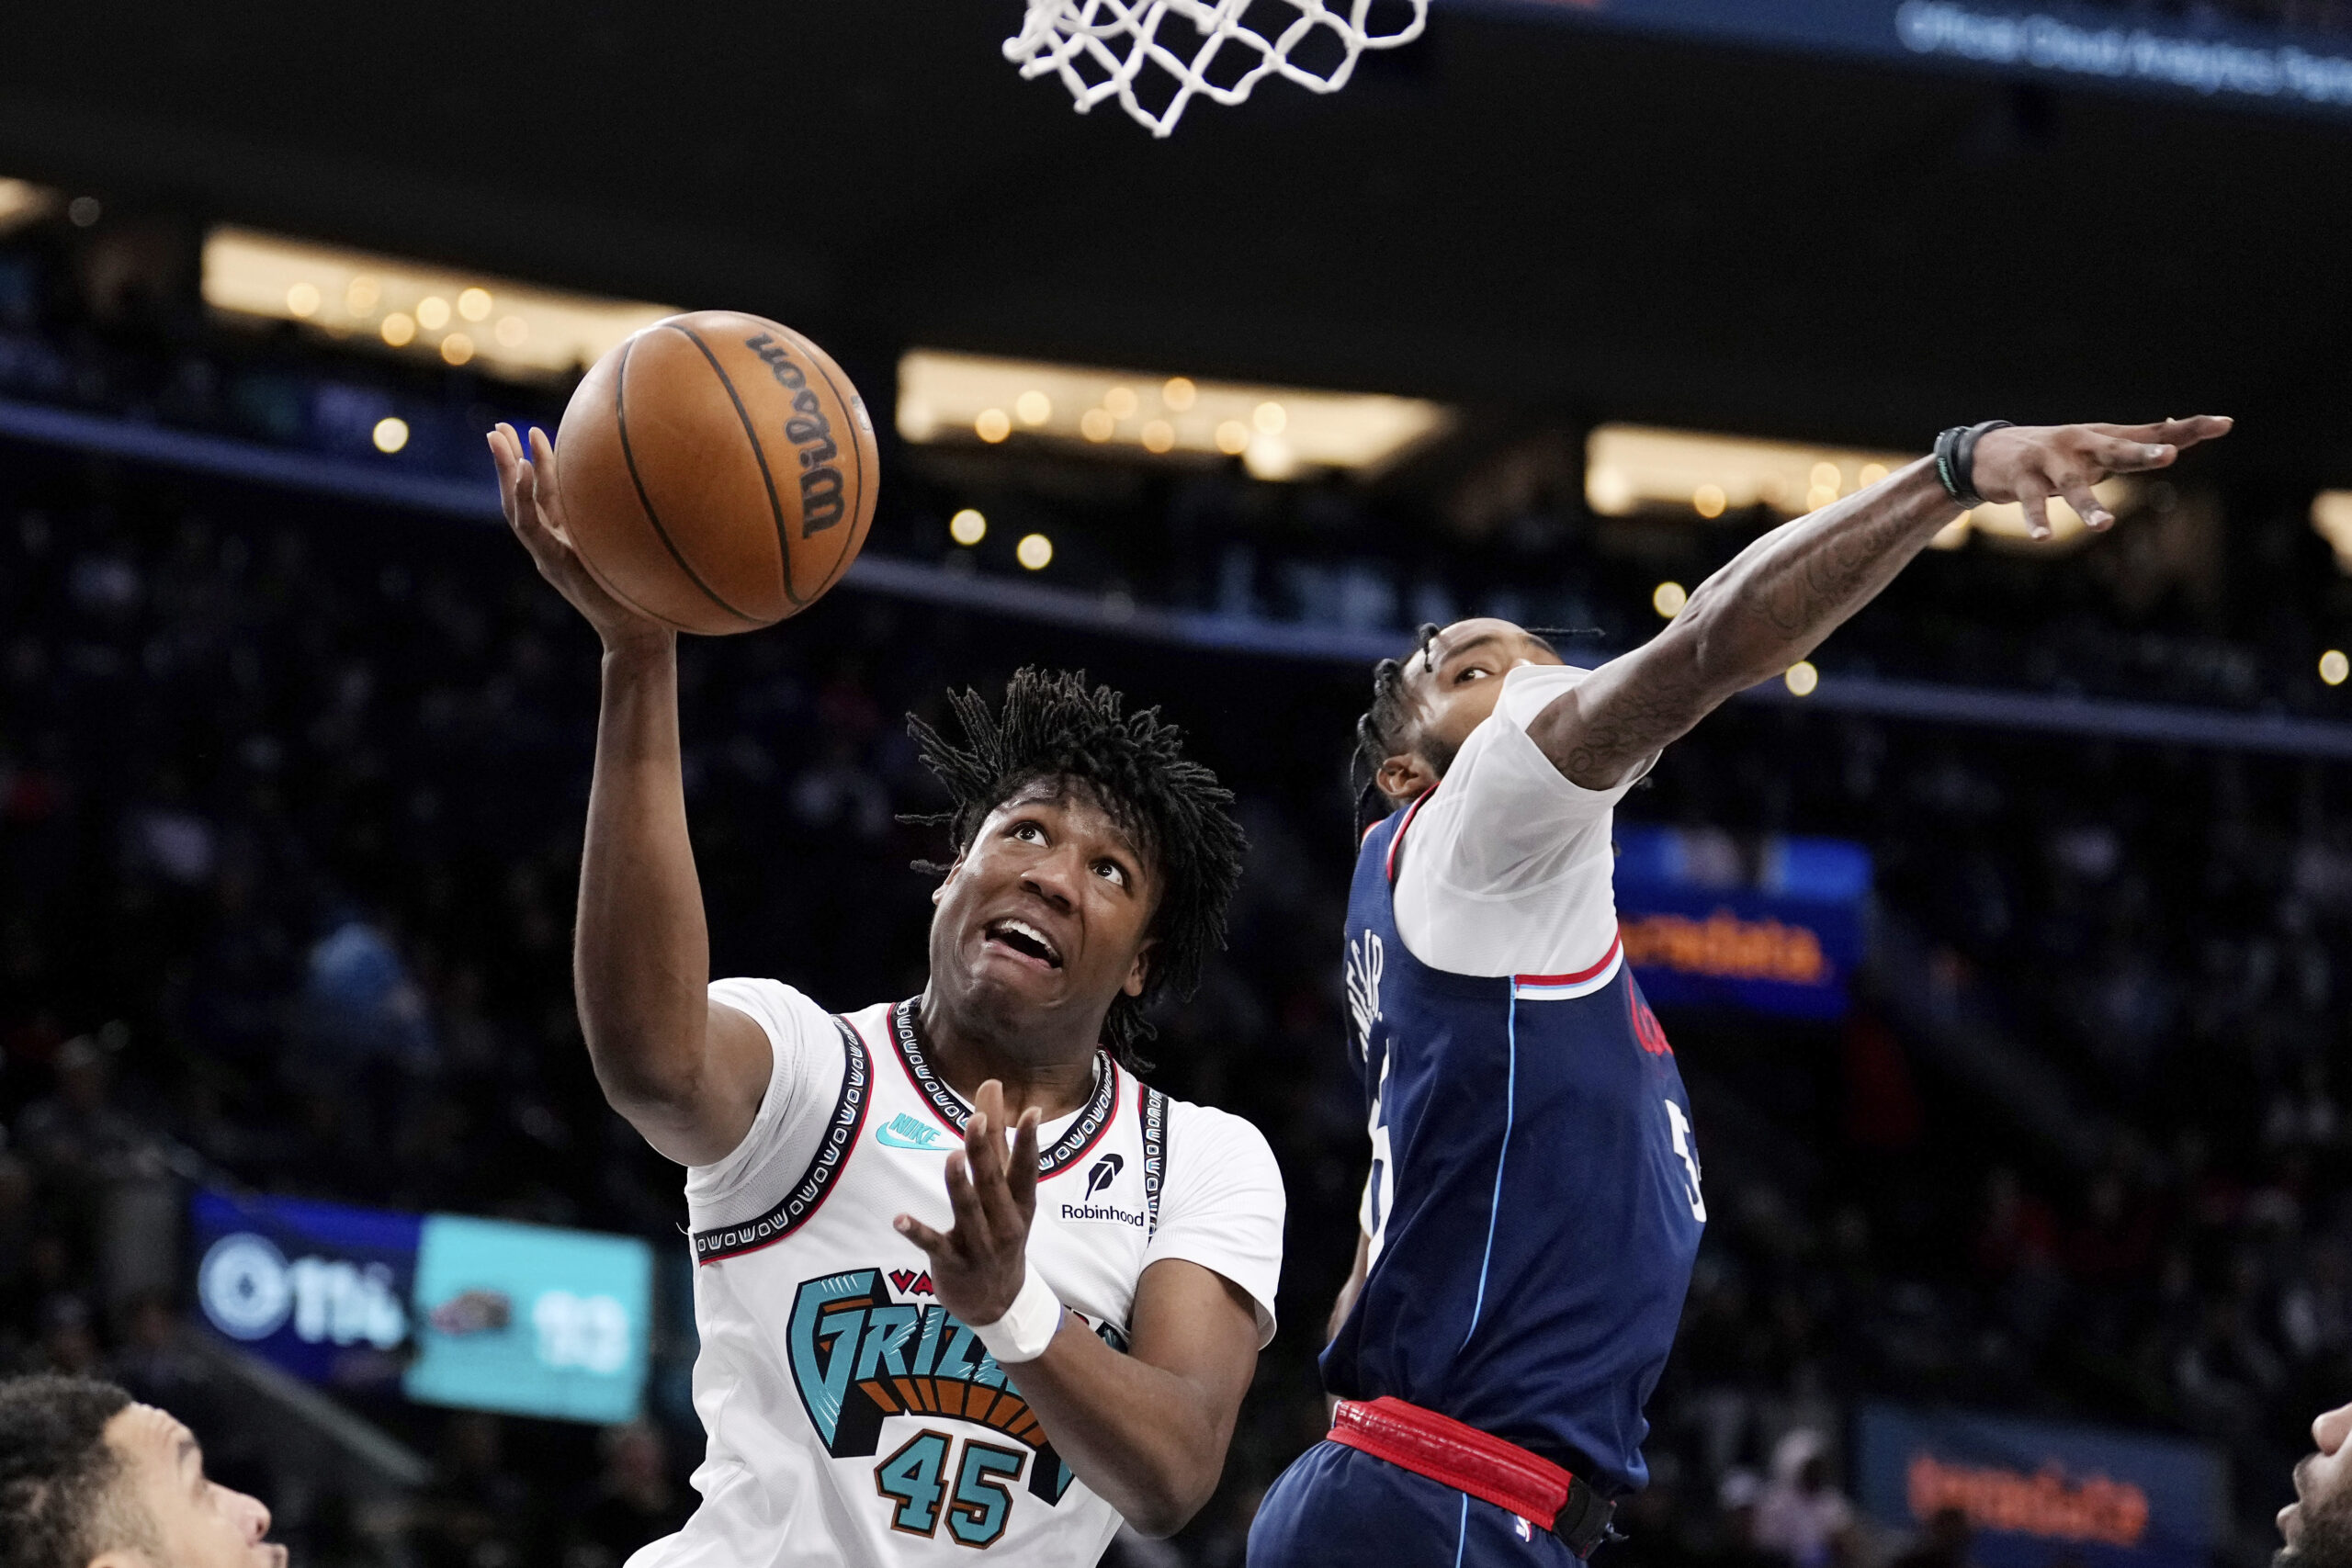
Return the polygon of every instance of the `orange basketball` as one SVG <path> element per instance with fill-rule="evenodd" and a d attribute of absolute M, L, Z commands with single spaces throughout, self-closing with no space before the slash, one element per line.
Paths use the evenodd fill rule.
<path fill-rule="evenodd" d="M 869 412 L 840 367 L 812 342 L 777 322 L 732 311 L 699 311 L 669 318 L 634 333 L 594 364 L 568 403 L 557 440 L 557 477 L 569 541 L 598 581 L 619 599 L 683 631 L 721 636 L 772 625 L 814 604 L 847 570 L 865 539 L 877 501 L 877 450 Z"/>

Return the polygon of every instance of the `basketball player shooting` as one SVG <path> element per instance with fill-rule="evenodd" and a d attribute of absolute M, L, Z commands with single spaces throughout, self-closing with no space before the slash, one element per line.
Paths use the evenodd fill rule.
<path fill-rule="evenodd" d="M 1353 1058 L 1369 1099 L 1372 1155 L 1356 1267 L 1337 1304 L 1321 1368 L 1337 1404 L 1331 1433 L 1279 1478 L 1254 1521 L 1249 1550 L 1254 1568 L 1363 1563 L 1568 1563 L 1605 1539 L 1615 1501 L 1645 1484 L 1644 1407 L 1669 1351 L 1707 1213 L 1689 1103 L 1666 1037 L 1623 963 L 1611 888 L 1611 809 L 1668 745 L 1736 692 L 1785 671 L 1880 592 L 1961 511 L 1985 502 L 2018 502 L 2036 537 L 2048 537 L 2048 499 L 2062 495 L 2095 531 L 2114 522 L 2090 487 L 2108 475 L 2165 468 L 2182 448 L 2225 434 L 2229 420 L 2203 417 L 2143 425 L 1977 426 L 1944 432 L 1933 458 L 1763 536 L 1693 593 L 1682 613 L 1645 647 L 1590 671 L 1567 667 L 1544 639 L 1500 619 L 1425 627 L 1418 649 L 1376 667 L 1373 706 L 1358 723 L 1359 751 L 1387 815 L 1363 840 L 1349 907 L 1345 960 Z"/>
<path fill-rule="evenodd" d="M 1225 789 L 1182 752 L 1178 732 L 1076 676 L 1020 672 L 995 713 L 973 693 L 952 700 L 966 743 L 915 726 L 922 754 L 950 792 L 955 859 L 933 895 L 927 984 L 920 997 L 836 1017 L 775 979 L 708 979 L 707 942 L 680 777 L 674 634 L 604 591 L 565 542 L 552 449 L 536 431 L 530 457 L 505 426 L 492 439 L 508 520 L 539 568 L 603 638 L 603 694 L 578 910 L 574 983 L 584 1035 L 605 1097 L 657 1149 L 685 1167 L 701 1349 L 693 1381 L 708 1453 L 694 1478 L 703 1502 L 683 1532 L 641 1549 L 630 1568 L 967 1562 L 976 1548 L 1026 1564 L 1093 1565 L 1125 1518 L 1149 1535 L 1172 1533 L 1215 1489 L 1240 1401 L 1272 1328 L 1284 1200 L 1270 1148 L 1247 1122 L 1164 1097 L 1133 1077 L 1148 998 L 1189 986 L 1221 935 L 1243 848 Z"/>

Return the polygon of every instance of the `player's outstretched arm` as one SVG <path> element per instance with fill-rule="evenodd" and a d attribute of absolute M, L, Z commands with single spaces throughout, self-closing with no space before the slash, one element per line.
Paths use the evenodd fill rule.
<path fill-rule="evenodd" d="M 1738 691 L 1786 671 L 1882 590 L 1960 511 L 1925 458 L 1875 485 L 1765 535 L 1698 588 L 1680 615 L 1646 645 L 1600 668 L 1539 715 L 1528 731 L 1568 780 L 1590 789 L 1608 789 Z M 2048 537 L 2047 502 L 2062 495 L 2095 531 L 2114 522 L 2090 488 L 2109 475 L 2163 468 L 2185 447 L 2226 434 L 2231 420 L 2207 416 L 2131 426 L 2091 424 L 1992 430 L 1982 436 L 1973 454 L 1973 489 L 1987 502 L 2022 503 L 2035 538 Z"/>
<path fill-rule="evenodd" d="M 1243 1289 L 1208 1268 L 1167 1258 L 1148 1267 L 1138 1282 L 1130 1317 L 1129 1350 L 1116 1352 L 1066 1311 L 1042 1354 L 1007 1368 L 1055 1448 L 1077 1476 L 1144 1535 L 1164 1538 L 1186 1524 L 1216 1490 L 1239 1405 L 1254 1374 L 1259 1341 L 1255 1311 Z M 993 1078 L 980 1085 L 962 1152 L 949 1156 L 946 1180 L 956 1223 L 944 1235 L 902 1213 L 896 1228 L 925 1250 L 936 1296 L 961 1322 L 985 1329 L 1007 1316 L 1027 1279 L 1026 1247 L 1037 1183 L 1037 1111 L 1020 1117 L 1007 1155 L 1002 1086 Z"/>
<path fill-rule="evenodd" d="M 772 1067 L 771 1047 L 762 1028 L 745 1014 L 709 1000 L 707 933 L 684 813 L 678 730 L 674 632 L 616 601 L 597 583 L 566 541 L 551 444 L 534 428 L 527 457 L 514 428 L 502 423 L 490 437 L 507 520 L 544 576 L 591 622 L 604 644 L 602 697 L 575 935 L 575 997 L 592 1062 L 608 1101 L 662 1153 L 685 1165 L 713 1163 L 740 1144 L 756 1115 Z"/>

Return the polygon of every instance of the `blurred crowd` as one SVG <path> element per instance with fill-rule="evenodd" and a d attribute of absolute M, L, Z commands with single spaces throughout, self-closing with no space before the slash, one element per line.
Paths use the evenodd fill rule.
<path fill-rule="evenodd" d="M 346 1400 L 430 1462 L 421 1505 L 383 1516 L 327 1490 L 274 1499 L 303 1561 L 424 1568 L 602 1568 L 681 1517 L 695 1454 L 678 1177 L 602 1105 L 571 1015 L 568 936 L 595 703 L 594 643 L 500 531 L 10 448 L 0 473 L 0 1367 L 103 1371 L 191 1418 L 226 1476 L 269 1495 L 268 1459 L 226 1431 L 234 1392 L 190 1310 L 177 1219 L 190 1182 L 634 1232 L 662 1248 L 664 1320 L 645 1421 L 604 1432 L 421 1409 L 357 1389 Z M 1914 1539 L 1871 1527 L 1850 1500 L 1849 1417 L 1863 1401 L 1948 1402 L 2199 1436 L 2234 1464 L 2247 1561 L 2308 1419 L 2352 1382 L 2352 1224 L 2338 963 L 2352 947 L 2352 820 L 2343 764 L 1945 729 L 1737 704 L 1673 750 L 1625 816 L 1725 835 L 1829 832 L 1866 841 L 1880 866 L 1875 962 L 1839 1026 L 1668 1014 L 1705 1147 L 1712 1224 L 1679 1348 L 1653 1406 L 1655 1487 L 1629 1508 L 1615 1562 L 1962 1568 L 1966 1521 L 1940 1517 Z M 1275 1142 L 1291 1195 L 1283 1315 L 1216 1500 L 1170 1548 L 1120 1547 L 1133 1562 L 1236 1563 L 1256 1496 L 1325 1419 L 1312 1360 L 1331 1293 L 1347 1270 L 1365 1154 L 1332 962 L 1351 841 L 1344 755 L 1366 672 L 1160 649 L 842 592 L 781 631 L 687 646 L 682 659 L 688 797 L 719 974 L 776 975 L 845 1010 L 919 985 L 933 832 L 899 819 L 936 804 L 899 720 L 1027 660 L 1080 665 L 1170 711 L 1238 793 L 1253 851 L 1229 949 L 1150 1048 L 1163 1088 L 1250 1115 Z M 2045 563 L 1975 549 L 1928 558 L 1823 656 L 1891 672 L 2311 707 L 2309 638 L 2345 606 L 2334 563 L 2285 497 L 2254 500 L 2224 574 L 2210 570 L 2219 502 L 2187 492 L 2152 498 L 2144 533 Z M 1342 535 L 1396 541 L 1388 519 L 1333 487 L 1283 492 L 1216 476 L 1085 503 L 1161 519 L 1155 559 L 1076 541 L 1071 568 L 1213 607 L 1385 626 L 1479 606 L 1635 641 L 1657 575 L 1700 577 L 1728 535 L 1626 557 L 1563 491 L 1520 501 L 1445 577 L 1401 545 L 1378 572 L 1324 555 Z M 930 551 L 950 477 L 910 470 L 885 543 Z M 97 322 L 62 362 L 113 363 Z"/>

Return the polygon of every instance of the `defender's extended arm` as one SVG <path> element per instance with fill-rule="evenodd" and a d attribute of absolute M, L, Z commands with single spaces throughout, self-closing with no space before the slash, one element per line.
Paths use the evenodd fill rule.
<path fill-rule="evenodd" d="M 1699 587 L 1679 616 L 1645 646 L 1611 661 L 1543 710 L 1527 731 L 1568 780 L 1587 788 L 1608 789 L 1736 693 L 1788 669 L 1870 600 L 1961 510 L 1925 458 L 1875 485 L 1764 535 Z M 2133 426 L 2093 424 L 1992 430 L 1980 439 L 1974 453 L 1973 487 L 1985 501 L 2021 502 L 2037 537 L 2048 536 L 2046 501 L 2063 495 L 2094 530 L 2103 530 L 2114 521 L 2089 488 L 2110 474 L 2163 468 L 2185 447 L 2226 434 L 2230 420 L 2208 416 Z"/>

